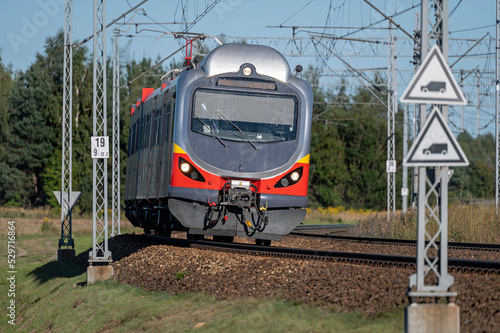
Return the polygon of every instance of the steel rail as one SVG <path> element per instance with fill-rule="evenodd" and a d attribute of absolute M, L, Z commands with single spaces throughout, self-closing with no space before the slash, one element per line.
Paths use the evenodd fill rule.
<path fill-rule="evenodd" d="M 312 230 L 331 229 L 331 226 L 326 226 L 322 228 L 318 226 L 314 228 L 296 228 L 297 231 L 293 231 L 289 234 L 292 236 L 319 238 L 331 239 L 364 243 L 396 245 L 416 246 L 416 240 L 398 239 L 389 239 L 383 238 L 363 237 L 347 236 L 313 233 L 307 233 L 302 231 Z M 485 251 L 500 251 L 500 244 L 473 243 L 461 242 L 448 242 L 448 247 L 452 249 L 465 249 Z"/>
<path fill-rule="evenodd" d="M 263 246 L 247 244 L 229 243 L 224 243 L 205 240 L 190 240 L 164 237 L 152 235 L 146 235 L 146 238 L 165 244 L 177 246 L 190 247 L 199 249 L 239 254 L 254 255 L 270 257 L 311 260 L 318 260 L 358 265 L 365 265 L 379 267 L 387 267 L 408 268 L 415 269 L 416 257 L 410 256 L 366 253 L 329 251 L 292 248 L 287 247 Z M 451 272 L 483 274 L 500 274 L 500 261 L 448 258 L 448 265 Z"/>

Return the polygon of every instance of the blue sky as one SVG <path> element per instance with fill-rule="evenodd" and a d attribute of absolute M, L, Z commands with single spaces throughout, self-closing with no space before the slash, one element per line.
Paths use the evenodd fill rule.
<path fill-rule="evenodd" d="M 190 30 L 215 36 L 221 33 L 231 36 L 291 36 L 291 29 L 265 28 L 268 26 L 289 25 L 308 26 L 324 26 L 326 22 L 334 26 L 360 26 L 383 18 L 361 0 L 335 0 L 292 1 L 282 0 L 269 1 L 255 0 L 223 0 Z M 64 0 L 31 0 L 5 1 L 7 8 L 0 23 L 3 32 L 0 36 L 1 55 L 4 63 L 12 63 L 15 69 L 25 69 L 35 58 L 36 52 L 42 52 L 45 40 L 49 36 L 53 36 L 64 24 Z M 491 0 L 463 0 L 449 20 L 451 35 L 460 38 L 478 38 L 488 31 L 494 36 L 494 27 L 466 32 L 453 32 L 464 29 L 481 27 L 495 24 L 495 2 Z M 141 7 L 146 11 L 147 17 L 138 12 L 133 22 L 171 22 L 183 20 L 181 2 L 189 3 L 187 10 L 187 21 L 193 20 L 195 14 L 201 12 L 208 0 L 169 0 L 150 0 Z M 142 32 L 131 42 L 137 57 L 144 55 L 155 57 L 170 52 L 169 46 L 174 38 L 166 37 L 154 41 L 161 33 L 149 32 Z M 93 1 L 75 0 L 73 22 L 75 40 L 80 40 L 92 34 L 93 20 Z M 119 16 L 141 1 L 138 0 L 108 0 L 106 6 L 106 17 L 107 23 Z M 410 7 L 420 1 L 371 0 L 372 3 L 388 15 Z M 398 17 L 394 20 L 411 33 L 414 25 L 413 12 L 418 8 Z M 361 37 L 386 37 L 387 33 L 382 30 L 367 30 L 354 36 Z M 161 26 L 141 26 L 146 29 L 180 31 L 184 26 L 171 24 Z M 341 35 L 346 29 L 332 29 L 327 31 Z M 459 1 L 450 1 L 450 10 L 454 8 Z M 111 38 L 112 28 L 108 28 L 107 39 Z M 377 26 L 385 28 L 388 24 L 384 23 Z M 127 20 L 131 18 L 133 14 L 128 14 Z M 307 36 L 304 32 L 298 36 Z M 108 46 L 109 54 L 112 47 Z"/>
<path fill-rule="evenodd" d="M 333 26 L 338 28 L 325 29 L 299 29 L 298 36 L 307 37 L 307 31 L 324 32 L 341 36 L 350 30 L 341 27 L 362 27 L 379 20 L 383 17 L 362 0 L 311 0 L 297 1 L 277 0 L 273 1 L 253 0 L 223 0 L 189 31 L 211 35 L 225 34 L 229 36 L 248 37 L 291 37 L 292 30 L 266 27 L 282 25 L 291 26 Z M 25 70 L 35 59 L 36 52 L 43 52 L 46 38 L 54 35 L 64 25 L 64 0 L 28 0 L 10 1 L 4 0 L 4 9 L 0 26 L 2 30 L 0 37 L 1 58 L 4 64 L 11 64 L 15 70 Z M 495 0 L 452 0 L 449 5 L 452 12 L 449 23 L 450 38 L 481 38 L 488 32 L 495 38 Z M 140 7 L 146 11 L 137 13 L 133 19 L 134 23 L 159 23 L 191 21 L 213 1 L 207 0 L 150 0 Z M 126 34 L 133 34 L 134 38 L 120 37 L 120 46 L 128 46 L 128 53 L 123 56 L 137 58 L 143 57 L 162 58 L 179 48 L 179 42 L 169 35 L 159 38 L 160 32 L 146 31 L 136 34 L 134 25 Z M 93 1 L 75 0 L 73 6 L 73 40 L 81 40 L 92 34 L 93 22 Z M 393 15 L 421 2 L 414 0 L 371 0 L 373 4 L 387 15 Z M 106 19 L 108 23 L 140 2 L 140 0 L 106 0 Z M 476 68 L 494 70 L 494 59 L 470 58 L 461 61 L 458 66 L 468 69 Z M 378 67 L 387 67 L 387 59 L 364 58 L 358 59 L 345 59 L 358 69 Z M 471 100 L 471 105 L 465 108 L 465 117 L 469 132 L 477 134 L 476 102 Z M 483 131 L 493 130 L 493 124 L 488 125 L 493 114 L 487 100 L 483 100 L 484 107 L 480 106 L 481 111 L 479 124 Z M 421 11 L 418 7 L 393 19 L 411 34 L 414 28 L 414 11 Z M 371 29 L 348 37 L 387 39 L 387 29 Z M 181 24 L 162 24 L 161 26 L 144 25 L 140 28 L 164 31 L 181 31 L 185 26 Z M 290 59 L 292 67 L 299 62 L 305 67 L 316 64 L 315 58 Z M 341 62 L 331 56 L 327 68 L 346 70 Z M 107 30 L 107 54 L 111 55 L 112 27 Z M 408 58 L 400 58 L 398 62 L 398 68 L 411 69 Z M 374 27 L 387 28 L 387 21 Z M 456 116 L 459 109 L 455 108 L 455 117 L 452 121 L 457 122 Z M 122 23 L 132 18 L 130 13 Z M 120 30 L 126 30 L 127 26 L 121 25 Z M 396 35 L 402 37 L 403 33 L 399 30 Z M 86 44 L 92 50 L 92 41 Z M 183 58 L 180 53 L 175 59 Z M 183 3 L 187 5 L 183 13 Z M 399 87 L 401 94 L 404 87 Z"/>

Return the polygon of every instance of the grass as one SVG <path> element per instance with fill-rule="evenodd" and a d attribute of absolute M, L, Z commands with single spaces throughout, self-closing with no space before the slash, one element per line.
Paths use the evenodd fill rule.
<path fill-rule="evenodd" d="M 26 209 L 10 207 L 0 207 L 0 218 L 25 218 L 42 219 L 45 217 L 55 218 L 58 217 L 60 218 L 60 211 L 58 213 L 52 209 L 48 208 Z"/>
<path fill-rule="evenodd" d="M 70 284 L 62 283 L 57 279 L 47 283 L 52 288 L 43 288 L 45 292 L 35 290 L 36 283 L 26 287 L 37 293 L 29 298 L 24 299 L 25 308 L 24 319 L 18 328 L 23 331 L 94 332 L 131 332 L 140 331 L 163 332 L 196 331 L 197 327 L 203 327 L 204 332 L 324 332 L 397 332 L 401 328 L 390 325 L 392 318 L 382 318 L 371 321 L 358 314 L 341 314 L 326 310 L 299 306 L 288 303 L 253 299 L 222 301 L 217 301 L 211 296 L 200 294 L 189 294 L 174 296 L 158 292 L 149 292 L 128 286 L 109 282 L 98 283 L 84 287 L 76 287 Z M 76 281 L 77 277 L 69 279 Z"/>
<path fill-rule="evenodd" d="M 16 258 L 16 327 L 7 323 L 8 288 L 6 272 L 6 245 L 0 248 L 2 258 L 0 280 L 0 307 L 4 311 L 0 325 L 0 332 L 21 331 L 44 332 L 48 331 L 63 332 L 122 332 L 135 331 L 170 332 L 237 332 L 402 332 L 404 323 L 402 311 L 371 319 L 365 317 L 360 313 L 340 313 L 332 308 L 328 309 L 292 302 L 248 298 L 220 301 L 209 295 L 201 294 L 187 294 L 174 296 L 161 292 L 151 292 L 109 281 L 82 287 L 87 279 L 85 270 L 75 265 L 58 263 L 54 257 L 60 232 L 56 221 L 44 216 L 38 220 L 24 218 L 16 220 L 16 230 L 21 231 L 16 237 L 17 252 L 21 247 L 27 254 Z M 87 222 L 74 225 L 75 250 L 77 254 L 87 250 L 92 243 L 91 224 Z M 0 228 L 2 235 L 6 235 L 8 218 L 2 218 Z M 124 225 L 122 232 L 138 230 Z M 1 236 L 2 240 L 7 244 L 7 236 Z M 180 279 L 186 272 L 179 272 Z"/>
<path fill-rule="evenodd" d="M 337 207 L 330 207 L 324 208 L 320 207 L 316 208 L 308 208 L 305 220 L 304 220 L 303 224 L 307 225 L 316 224 L 356 224 L 362 221 L 369 219 L 377 214 L 377 213 L 370 210 L 365 210 L 346 209 L 341 206 Z"/>
<path fill-rule="evenodd" d="M 454 242 L 491 243 L 500 244 L 500 220 L 496 213 L 495 204 L 485 204 L 477 203 L 464 205 L 456 201 L 448 207 L 448 241 Z M 387 215 L 376 215 L 357 224 L 353 231 L 357 235 L 375 237 L 403 239 L 416 239 L 418 218 L 416 210 L 410 210 L 406 214 L 398 213 L 396 217 L 390 221 L 387 221 Z M 438 228 L 438 224 L 434 219 L 430 218 L 427 224 L 427 230 L 432 233 L 436 232 Z"/>

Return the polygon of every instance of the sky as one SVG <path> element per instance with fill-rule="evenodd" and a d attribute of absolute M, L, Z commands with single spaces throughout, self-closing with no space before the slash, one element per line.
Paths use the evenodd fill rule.
<path fill-rule="evenodd" d="M 243 38 L 258 37 L 269 37 L 276 38 L 292 36 L 292 28 L 272 28 L 271 26 L 298 26 L 297 37 L 309 37 L 309 33 L 324 33 L 352 38 L 372 38 L 387 41 L 387 21 L 348 36 L 359 27 L 365 27 L 383 19 L 382 15 L 372 8 L 364 0 L 307 0 L 301 1 L 279 0 L 222 0 L 189 30 L 211 36 L 223 35 Z M 164 32 L 178 32 L 184 30 L 186 24 L 172 24 L 176 22 L 192 22 L 213 0 L 149 0 L 141 6 L 142 10 L 129 14 L 115 26 L 120 29 L 121 57 L 139 59 L 143 56 L 162 59 L 180 47 L 182 41 Z M 2 0 L 4 4 L 0 26 L 2 30 L 0 37 L 0 55 L 5 65 L 11 65 L 14 70 L 24 70 L 34 61 L 37 52 L 43 53 L 46 38 L 55 35 L 64 25 L 64 0 L 24 0 L 12 1 Z M 449 6 L 451 15 L 449 21 L 450 38 L 462 38 L 479 39 L 489 32 L 491 37 L 495 38 L 495 0 L 451 0 Z M 474 135 L 494 130 L 491 89 L 482 87 L 494 84 L 482 78 L 480 99 L 474 93 L 477 89 L 471 86 L 463 89 L 470 91 L 469 106 L 464 108 L 464 122 L 467 131 Z M 388 16 L 394 16 L 394 21 L 410 34 L 414 31 L 414 13 L 420 9 L 418 0 L 371 0 L 370 2 Z M 93 1 L 75 0 L 73 6 L 73 41 L 79 41 L 91 35 L 93 30 Z M 298 63 L 304 67 L 321 65 L 326 72 L 346 70 L 346 65 L 331 54 L 324 67 L 316 57 L 295 57 L 287 56 L 292 68 Z M 344 57 L 344 61 L 360 71 L 376 68 L 386 71 L 387 57 L 370 58 L 364 57 Z M 106 0 L 106 21 L 110 22 L 142 1 L 139 0 Z M 492 72 L 495 68 L 494 55 L 489 57 L 465 57 L 454 68 L 475 69 Z M 456 107 L 450 110 L 451 129 L 456 133 L 460 130 L 461 109 Z M 409 62 L 411 58 L 399 57 L 398 69 L 409 73 L 413 67 Z M 112 52 L 112 26 L 107 31 L 106 52 L 110 58 Z M 405 87 L 403 79 L 399 81 L 398 93 L 402 94 Z M 122 25 L 129 22 L 144 23 L 138 27 L 138 34 L 135 26 Z M 394 33 L 399 39 L 407 36 L 399 30 Z M 283 52 L 281 44 L 268 44 Z M 216 46 L 216 42 L 211 38 L 207 45 Z M 178 62 L 183 57 L 180 52 L 175 58 Z M 85 45 L 92 51 L 92 40 Z M 459 45 L 457 52 L 466 52 Z M 342 50 L 334 48 L 342 56 Z M 333 28 L 310 28 L 326 26 Z"/>

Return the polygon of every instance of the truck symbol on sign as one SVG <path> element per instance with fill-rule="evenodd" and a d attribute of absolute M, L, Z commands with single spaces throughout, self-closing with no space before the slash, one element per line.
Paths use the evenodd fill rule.
<path fill-rule="evenodd" d="M 447 144 L 445 143 L 435 143 L 428 147 L 423 149 L 423 154 L 425 155 L 436 154 L 440 154 L 445 155 L 448 153 Z"/>
<path fill-rule="evenodd" d="M 424 93 L 432 92 L 436 92 L 445 93 L 446 89 L 446 82 L 435 81 L 431 81 L 428 85 L 424 86 L 421 86 L 421 91 L 426 92 Z"/>

